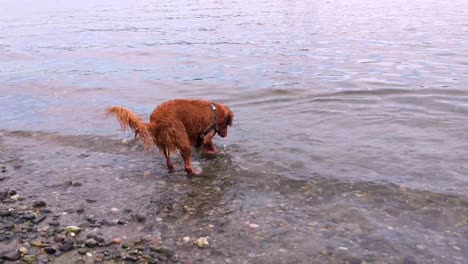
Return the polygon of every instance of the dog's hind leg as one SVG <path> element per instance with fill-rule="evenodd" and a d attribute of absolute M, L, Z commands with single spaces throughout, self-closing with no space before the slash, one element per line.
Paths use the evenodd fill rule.
<path fill-rule="evenodd" d="M 169 170 L 171 173 L 174 169 L 174 166 L 171 160 L 170 159 L 170 153 L 168 148 L 166 147 L 168 146 L 164 146 L 164 154 L 166 158 L 166 163 Z"/>

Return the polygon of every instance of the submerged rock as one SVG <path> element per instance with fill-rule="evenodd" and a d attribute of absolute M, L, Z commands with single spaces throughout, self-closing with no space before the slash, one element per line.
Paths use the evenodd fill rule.
<path fill-rule="evenodd" d="M 196 245 L 200 248 L 208 247 L 209 246 L 208 237 L 201 237 L 197 239 L 194 243 Z"/>
<path fill-rule="evenodd" d="M 65 232 L 66 231 L 70 233 L 79 233 L 82 229 L 76 226 L 68 226 L 65 228 Z"/>
<path fill-rule="evenodd" d="M 19 251 L 15 250 L 16 251 L 7 252 L 9 253 L 2 254 L 2 258 L 5 260 L 12 261 L 16 261 L 20 259 L 21 257 L 21 255 Z"/>
<path fill-rule="evenodd" d="M 39 208 L 47 206 L 45 205 L 47 204 L 43 201 L 41 200 L 37 201 L 33 201 L 33 207 L 35 208 Z"/>

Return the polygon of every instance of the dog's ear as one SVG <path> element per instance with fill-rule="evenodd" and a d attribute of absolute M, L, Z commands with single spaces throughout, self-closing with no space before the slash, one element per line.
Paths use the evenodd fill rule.
<path fill-rule="evenodd" d="M 226 119 L 226 124 L 230 126 L 232 126 L 234 115 L 234 114 L 228 107 L 227 109 L 228 113 Z"/>

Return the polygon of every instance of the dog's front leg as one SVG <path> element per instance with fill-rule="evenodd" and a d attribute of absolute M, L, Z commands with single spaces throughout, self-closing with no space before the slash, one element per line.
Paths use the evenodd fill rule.
<path fill-rule="evenodd" d="M 217 150 L 215 145 L 213 144 L 212 140 L 214 136 L 214 133 L 211 133 L 205 137 L 203 145 L 203 150 L 205 154 L 211 155 L 216 154 Z"/>

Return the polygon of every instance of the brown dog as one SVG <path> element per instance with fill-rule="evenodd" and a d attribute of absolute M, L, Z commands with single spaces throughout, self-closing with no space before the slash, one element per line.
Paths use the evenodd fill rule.
<path fill-rule="evenodd" d="M 198 148 L 202 146 L 205 153 L 212 154 L 216 152 L 216 148 L 212 141 L 217 132 L 223 138 L 227 136 L 227 128 L 232 125 L 234 114 L 228 107 L 222 104 L 201 100 L 193 100 L 177 99 L 163 103 L 156 108 L 151 115 L 149 123 L 144 123 L 142 119 L 126 108 L 120 107 L 111 107 L 107 109 L 107 115 L 111 114 L 115 114 L 122 128 L 125 129 L 129 127 L 135 132 L 135 137 L 141 140 L 146 148 L 156 145 L 160 151 L 164 153 L 169 171 L 173 171 L 174 167 L 170 159 L 170 155 L 178 149 L 184 160 L 185 170 L 189 176 L 195 175 L 191 163 L 191 148 L 194 147 Z"/>

